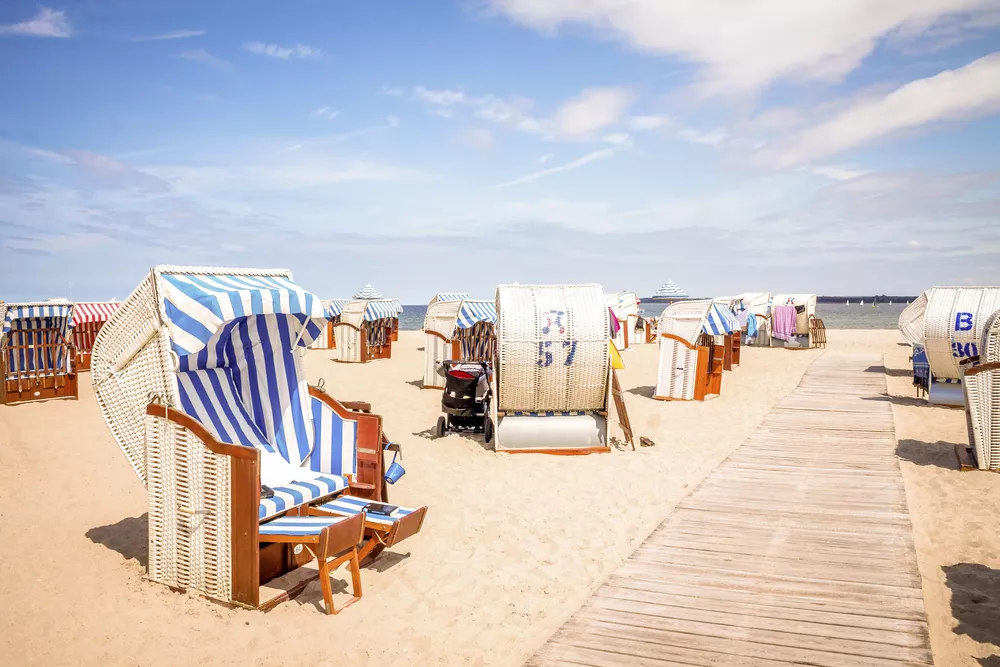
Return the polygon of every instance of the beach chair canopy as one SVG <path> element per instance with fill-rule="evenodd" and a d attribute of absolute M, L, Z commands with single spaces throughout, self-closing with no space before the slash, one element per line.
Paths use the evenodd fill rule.
<path fill-rule="evenodd" d="M 495 304 L 493 301 L 479 300 L 463 300 L 460 310 L 458 312 L 455 325 L 457 329 L 469 329 L 481 322 L 486 322 L 491 324 L 495 324 L 497 317 Z"/>
<path fill-rule="evenodd" d="M 744 310 L 757 316 L 768 316 L 771 303 L 771 294 L 766 292 L 752 293 L 754 292 L 742 293 L 736 297 L 736 306 L 737 310 Z"/>
<path fill-rule="evenodd" d="M 64 338 L 74 324 L 73 319 L 74 305 L 69 303 L 31 302 L 0 304 L 0 317 L 2 317 L 2 332 L 0 332 L 0 340 L 6 340 L 11 331 L 19 331 L 45 329 L 53 329 L 59 331 Z"/>
<path fill-rule="evenodd" d="M 716 301 L 709 310 L 707 314 L 702 328 L 703 332 L 713 336 L 720 335 L 727 335 L 741 330 L 741 326 L 736 316 L 730 307 Z"/>
<path fill-rule="evenodd" d="M 680 338 L 694 347 L 698 340 L 702 333 L 713 336 L 730 334 L 741 329 L 738 321 L 732 311 L 710 300 L 688 300 L 671 304 L 664 310 L 659 319 L 658 330 L 659 334 L 669 334 Z"/>
<path fill-rule="evenodd" d="M 113 301 L 111 302 L 78 302 L 74 304 L 73 321 L 73 326 L 102 323 L 108 321 L 121 302 Z"/>
<path fill-rule="evenodd" d="M 157 401 L 193 416 L 220 441 L 260 449 L 262 483 L 272 487 L 286 487 L 293 482 L 313 485 L 297 495 L 330 492 L 347 484 L 340 475 L 353 470 L 352 454 L 331 454 L 331 449 L 314 446 L 333 437 L 339 446 L 353 443 L 353 435 L 344 431 L 347 425 L 309 396 L 297 349 L 306 347 L 320 334 L 328 321 L 321 300 L 294 283 L 289 271 L 158 267 L 128 298 L 99 332 L 92 357 L 93 380 L 98 400 L 112 433 L 141 480 L 146 481 L 145 408 L 149 402 Z M 295 494 L 274 497 L 261 503 L 262 511 L 276 511 L 295 500 Z"/>
<path fill-rule="evenodd" d="M 924 321 L 928 298 L 930 291 L 928 290 L 922 293 L 900 313 L 899 320 L 899 329 L 904 339 L 912 345 L 924 345 Z"/>
<path fill-rule="evenodd" d="M 324 303 L 326 304 L 327 310 L 327 315 L 330 320 L 332 320 L 340 316 L 344 308 L 350 301 L 350 299 L 332 299 Z"/>
<path fill-rule="evenodd" d="M 449 302 L 466 300 L 472 297 L 467 293 L 459 293 L 438 293 L 434 298 L 431 303 L 440 302 Z"/>
<path fill-rule="evenodd" d="M 1000 308 L 1000 286 L 982 286 L 978 287 L 935 287 L 928 291 L 923 321 L 924 343 L 932 377 L 936 380 L 961 380 L 961 362 L 969 357 L 980 356 L 981 352 L 979 348 L 987 320 Z M 910 330 L 917 325 L 915 320 Z"/>
<path fill-rule="evenodd" d="M 610 313 L 600 284 L 585 285 L 502 285 L 497 288 L 496 299 L 499 392 L 498 409 L 504 411 L 538 413 L 605 410 L 607 405 L 610 358 L 608 339 Z"/>
<path fill-rule="evenodd" d="M 801 293 L 803 294 L 777 294 L 773 296 L 772 303 L 772 307 L 777 306 L 784 306 L 788 305 L 805 307 L 808 315 L 815 315 L 817 303 L 817 295 Z"/>

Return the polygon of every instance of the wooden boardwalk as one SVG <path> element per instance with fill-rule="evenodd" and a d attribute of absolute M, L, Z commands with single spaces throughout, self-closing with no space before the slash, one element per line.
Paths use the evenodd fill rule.
<path fill-rule="evenodd" d="M 932 665 L 920 583 L 904 489 L 896 456 L 893 417 L 884 395 L 886 385 L 879 356 L 826 353 L 810 367 L 799 386 L 770 413 L 756 432 L 699 486 L 526 664 L 534 666 L 575 665 L 613 666 L 736 665 L 751 667 L 795 665 L 834 667 Z"/>

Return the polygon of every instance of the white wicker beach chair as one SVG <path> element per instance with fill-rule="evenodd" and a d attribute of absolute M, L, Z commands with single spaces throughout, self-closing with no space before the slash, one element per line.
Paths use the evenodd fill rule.
<path fill-rule="evenodd" d="M 978 467 L 985 470 L 1000 470 L 1000 309 L 986 320 L 981 340 L 978 362 L 963 365 L 962 383 L 966 401 L 966 412 L 970 444 Z"/>
<path fill-rule="evenodd" d="M 29 401 L 62 398 L 76 399 L 78 395 L 77 375 L 74 363 L 76 349 L 72 342 L 72 333 L 74 305 L 67 303 L 39 302 L 0 303 L 0 370 L 2 377 L 0 384 L 0 404 L 11 404 Z"/>
<path fill-rule="evenodd" d="M 376 359 L 387 359 L 391 357 L 391 343 L 398 338 L 399 315 L 402 311 L 402 307 L 397 299 L 383 299 L 367 284 L 353 299 L 341 308 L 339 319 L 334 320 L 334 334 L 336 341 L 336 352 L 334 359 L 341 362 L 362 363 Z"/>
<path fill-rule="evenodd" d="M 283 598 L 261 595 L 261 582 L 281 576 L 301 563 L 292 553 L 294 539 L 276 539 L 273 526 L 263 534 L 259 526 L 276 518 L 308 514 L 310 504 L 320 505 L 347 491 L 366 501 L 385 501 L 382 418 L 353 410 L 305 382 L 300 355 L 326 325 L 327 314 L 319 299 L 296 285 L 288 271 L 223 268 L 187 268 L 166 266 L 156 267 L 99 331 L 92 355 L 92 374 L 98 403 L 119 446 L 147 488 L 149 503 L 149 579 L 177 588 L 198 590 L 210 598 L 243 606 L 264 608 Z M 414 511 L 411 524 L 421 523 L 426 507 Z M 303 588 L 307 580 L 284 592 L 286 597 Z"/>
<path fill-rule="evenodd" d="M 717 344 L 717 339 L 740 331 L 739 324 L 732 314 L 710 300 L 677 301 L 664 310 L 658 322 L 659 356 L 656 387 L 653 397 L 660 400 L 702 400 L 718 395 L 721 391 L 721 380 L 726 354 L 725 344 Z"/>
<path fill-rule="evenodd" d="M 610 328 L 609 314 L 601 285 L 552 285 L 548 286 L 502 285 L 497 288 L 496 297 L 498 361 L 495 375 L 497 400 L 490 406 L 495 425 L 495 447 L 497 451 L 517 451 L 579 453 L 607 451 L 607 417 L 610 398 Z"/>
<path fill-rule="evenodd" d="M 495 305 L 492 301 L 474 300 L 464 293 L 443 293 L 437 295 L 428 306 L 424 322 L 425 344 L 425 360 L 423 388 L 444 389 L 442 363 L 446 360 L 473 361 L 485 361 L 493 364 L 496 351 L 496 339 L 495 330 L 496 314 Z"/>

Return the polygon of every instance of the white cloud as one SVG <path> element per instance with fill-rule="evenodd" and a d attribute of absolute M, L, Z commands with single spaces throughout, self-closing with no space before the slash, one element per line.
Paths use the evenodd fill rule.
<path fill-rule="evenodd" d="M 645 115 L 643 116 L 634 116 L 629 119 L 628 126 L 630 130 L 637 131 L 645 131 L 658 129 L 669 124 L 670 120 L 667 116 Z"/>
<path fill-rule="evenodd" d="M 17 23 L 0 25 L 0 35 L 16 35 L 55 38 L 63 38 L 70 37 L 74 32 L 64 10 L 54 10 L 40 5 L 38 12 L 33 18 Z"/>
<path fill-rule="evenodd" d="M 702 131 L 692 128 L 685 128 L 678 131 L 678 136 L 685 141 L 692 143 L 713 146 L 717 146 L 724 142 L 728 137 L 728 132 L 723 128 L 719 128 L 709 131 Z"/>
<path fill-rule="evenodd" d="M 232 67 L 231 63 L 223 59 L 214 56 L 204 49 L 189 49 L 181 52 L 178 57 L 185 59 L 203 63 L 221 69 L 228 69 Z"/>
<path fill-rule="evenodd" d="M 492 133 L 488 130 L 480 128 L 473 128 L 465 131 L 461 134 L 461 140 L 464 145 L 471 148 L 482 149 L 487 149 L 492 147 L 494 143 L 494 139 Z"/>
<path fill-rule="evenodd" d="M 638 50 L 677 57 L 700 66 L 696 85 L 704 95 L 752 93 L 778 80 L 836 82 L 858 67 L 886 35 L 904 33 L 912 41 L 946 23 L 957 27 L 960 36 L 975 30 L 975 18 L 995 12 L 995 2 L 980 0 L 814 0 L 803 2 L 783 0 L 674 0 L 486 0 L 492 8 L 533 29 L 549 32 L 565 25 L 586 25 L 600 35 L 614 35 Z"/>
<path fill-rule="evenodd" d="M 617 123 L 628 108 L 632 98 L 631 92 L 623 88 L 591 88 L 583 91 L 575 98 L 562 105 L 556 113 L 553 121 L 554 131 L 558 136 L 575 139 L 587 137 Z"/>
<path fill-rule="evenodd" d="M 910 240 L 907 245 L 912 248 L 917 248 L 921 247 L 921 245 L 919 241 L 915 240 Z"/>
<path fill-rule="evenodd" d="M 270 57 L 287 60 L 290 59 L 302 59 L 316 57 L 320 56 L 322 53 L 321 49 L 302 44 L 298 44 L 288 47 L 283 47 L 276 44 L 271 44 L 260 42 L 250 42 L 244 44 L 244 48 L 249 52 Z"/>
<path fill-rule="evenodd" d="M 765 164 L 781 168 L 797 165 L 842 152 L 891 134 L 937 121 L 960 120 L 982 116 L 1000 111 L 1000 52 L 977 60 L 959 69 L 945 71 L 931 77 L 910 82 L 884 96 L 860 101 L 829 118 L 790 137 L 783 147 L 762 152 L 761 159 Z"/>
<path fill-rule="evenodd" d="M 621 147 L 632 147 L 634 143 L 632 136 L 627 133 L 614 133 L 603 136 L 601 140 L 606 143 Z"/>
<path fill-rule="evenodd" d="M 617 151 L 612 148 L 606 148 L 589 153 L 578 159 L 568 163 L 561 165 L 534 172 L 518 178 L 492 186 L 495 188 L 504 188 L 534 180 L 554 174 L 572 170 L 596 161 L 606 159 L 613 156 Z"/>
<path fill-rule="evenodd" d="M 133 38 L 132 41 L 142 42 L 143 41 L 150 41 L 171 40 L 195 37 L 206 35 L 208 30 L 201 29 L 197 30 L 183 29 L 151 36 L 142 36 Z"/>
<path fill-rule="evenodd" d="M 315 120 L 333 120 L 340 114 L 340 110 L 333 110 L 329 105 L 315 109 L 309 113 L 309 118 Z"/>
<path fill-rule="evenodd" d="M 538 160 L 539 164 L 545 164 L 556 156 L 552 153 L 548 153 L 541 156 Z"/>
<path fill-rule="evenodd" d="M 842 181 L 851 180 L 866 175 L 868 171 L 835 166 L 814 166 L 809 170 L 814 174 L 838 181 Z"/>
<path fill-rule="evenodd" d="M 403 96 L 405 92 L 404 88 L 400 87 L 392 87 L 387 85 L 383 85 L 381 90 L 384 95 L 399 97 Z"/>
<path fill-rule="evenodd" d="M 466 96 L 462 91 L 456 90 L 431 90 L 419 85 L 414 88 L 414 96 L 418 99 L 433 105 L 446 106 L 451 106 L 466 102 Z"/>

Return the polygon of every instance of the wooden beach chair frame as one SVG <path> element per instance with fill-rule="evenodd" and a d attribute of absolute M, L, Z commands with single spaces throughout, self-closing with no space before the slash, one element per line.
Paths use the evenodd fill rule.
<path fill-rule="evenodd" d="M 727 350 L 732 360 L 732 347 L 725 346 L 725 337 L 735 333 L 735 329 L 726 334 L 718 322 L 712 321 L 714 304 L 711 300 L 676 301 L 664 310 L 658 322 L 658 334 L 660 345 L 656 386 L 653 399 L 667 401 L 703 401 L 720 395 L 722 388 L 722 376 L 726 361 Z"/>

